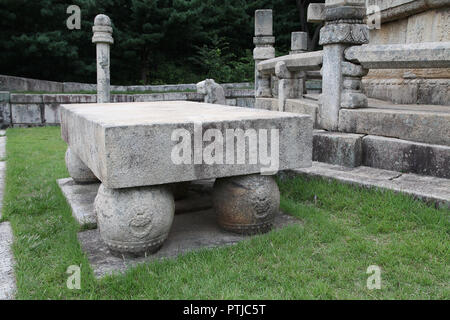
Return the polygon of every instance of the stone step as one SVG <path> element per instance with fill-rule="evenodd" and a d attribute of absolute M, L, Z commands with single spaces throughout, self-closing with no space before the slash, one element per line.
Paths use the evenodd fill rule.
<path fill-rule="evenodd" d="M 333 132 L 329 132 L 322 130 L 315 130 L 313 136 L 313 160 L 330 164 L 339 165 L 352 168 L 362 165 L 370 167 L 388 170 L 432 176 L 443 178 L 450 178 L 450 146 L 445 146 L 421 143 L 386 137 L 368 135 Z"/>
<path fill-rule="evenodd" d="M 450 146 L 450 105 L 428 105 L 406 104 L 394 104 L 388 101 L 368 98 L 369 107 L 357 109 L 341 109 L 339 116 L 339 132 L 384 136 L 418 142 Z M 299 113 L 303 113 L 311 115 L 315 121 L 315 128 L 320 129 L 317 124 L 319 115 L 319 95 L 315 94 L 305 94 L 303 99 L 288 99 L 286 103 L 286 111 Z"/>
<path fill-rule="evenodd" d="M 364 187 L 389 190 L 413 196 L 415 198 L 434 204 L 438 207 L 446 208 L 450 208 L 450 179 L 445 179 L 434 177 L 424 176 L 413 174 L 403 174 L 398 172 L 362 166 L 355 168 L 350 168 L 317 162 L 313 162 L 313 166 L 309 168 L 304 168 L 292 170 L 286 173 L 289 176 L 299 175 L 309 177 L 320 177 L 332 179 L 345 183 L 353 184 Z"/>
<path fill-rule="evenodd" d="M 366 166 L 383 169 L 433 176 L 450 179 L 450 146 L 445 146 L 421 143 L 392 138 L 368 135 L 362 139 L 363 157 L 363 164 Z"/>
<path fill-rule="evenodd" d="M 348 167 L 356 167 L 362 165 L 362 139 L 365 135 L 334 132 L 329 132 L 322 130 L 315 130 L 313 134 L 313 160 L 316 161 Z"/>
<path fill-rule="evenodd" d="M 339 116 L 339 131 L 343 132 L 383 136 L 431 144 L 450 146 L 450 106 L 422 105 L 394 105 L 388 102 L 374 99 L 369 99 L 369 108 L 353 109 L 341 109 Z"/>
<path fill-rule="evenodd" d="M 287 99 L 285 106 L 285 111 L 295 113 L 306 114 L 311 116 L 313 120 L 314 128 L 319 128 L 318 121 L 318 113 L 319 107 L 318 102 L 310 99 L 304 98 L 302 99 Z M 278 100 L 275 104 L 278 105 Z"/>

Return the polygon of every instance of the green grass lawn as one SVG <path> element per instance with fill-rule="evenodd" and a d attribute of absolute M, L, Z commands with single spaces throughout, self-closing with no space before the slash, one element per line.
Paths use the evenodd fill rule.
<path fill-rule="evenodd" d="M 7 172 L 4 202 L 4 219 L 11 222 L 15 238 L 13 249 L 16 260 L 15 272 L 18 283 L 17 299 L 430 299 L 450 299 L 450 210 L 437 210 L 403 195 L 364 189 L 318 179 L 309 181 L 299 178 L 280 183 L 283 210 L 299 218 L 302 223 L 247 240 L 235 246 L 191 253 L 174 260 L 150 263 L 136 267 L 125 274 L 96 280 L 76 238 L 79 227 L 71 215 L 70 209 L 55 181 L 68 176 L 64 163 L 65 143 L 61 140 L 59 127 L 26 129 L 8 129 L 7 134 Z M 70 290 L 66 288 L 67 268 L 71 265 L 82 265 L 82 290 Z M 371 265 L 381 266 L 382 289 L 370 291 L 366 288 L 367 268 Z"/>

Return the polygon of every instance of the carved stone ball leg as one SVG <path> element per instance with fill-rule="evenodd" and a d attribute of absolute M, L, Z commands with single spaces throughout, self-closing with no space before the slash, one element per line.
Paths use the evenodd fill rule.
<path fill-rule="evenodd" d="M 219 224 L 223 229 L 237 233 L 244 234 L 250 234 L 266 233 L 272 229 L 275 216 L 279 212 L 280 200 L 280 193 L 277 184 L 272 176 L 251 175 L 217 179 L 214 186 L 213 197 L 213 202 Z"/>
<path fill-rule="evenodd" d="M 68 170 L 70 175 L 75 182 L 80 184 L 84 184 L 98 182 L 97 178 L 92 172 L 81 160 L 75 153 L 71 151 L 71 148 L 68 148 L 66 152 L 65 157 L 66 166 Z"/>
<path fill-rule="evenodd" d="M 175 205 L 173 196 L 169 188 L 165 186 L 158 186 L 122 189 L 110 189 L 101 184 L 94 204 L 101 236 L 113 255 L 140 256 L 155 253 L 162 245 L 167 238 L 173 221 L 175 209 Z"/>

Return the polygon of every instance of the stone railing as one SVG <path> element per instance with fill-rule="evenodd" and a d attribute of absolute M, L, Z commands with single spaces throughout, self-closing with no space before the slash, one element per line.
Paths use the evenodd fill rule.
<path fill-rule="evenodd" d="M 273 46 L 275 39 L 273 36 L 273 17 L 272 10 L 257 10 L 255 13 L 255 34 L 254 41 L 255 47 L 254 51 L 255 69 L 255 86 L 256 106 L 259 108 L 270 109 L 274 109 L 269 99 L 277 98 L 278 102 L 277 110 L 281 111 L 285 111 L 285 104 L 287 99 L 300 98 L 307 92 L 306 79 L 321 79 L 319 72 L 323 59 L 322 51 L 314 52 L 307 52 L 307 34 L 304 32 L 293 32 L 291 36 L 291 50 L 289 55 L 275 58 L 275 50 Z"/>
<path fill-rule="evenodd" d="M 383 45 L 366 45 L 347 48 L 345 52 L 345 59 L 357 62 L 367 69 L 377 69 L 416 68 L 450 68 L 450 42 L 428 42 L 424 43 L 401 44 Z"/>
<path fill-rule="evenodd" d="M 369 69 L 434 68 L 450 68 L 450 42 L 433 42 L 404 44 L 370 45 L 369 40 L 368 12 L 365 0 L 328 0 L 323 4 L 311 4 L 308 10 L 308 21 L 325 23 L 320 32 L 320 43 L 323 47 L 322 51 L 303 53 L 297 53 L 275 58 L 255 59 L 257 76 L 260 80 L 256 87 L 256 106 L 264 108 L 272 103 L 271 108 L 284 111 L 286 100 L 291 99 L 299 99 L 303 98 L 302 84 L 308 76 L 312 76 L 314 71 L 321 68 L 322 82 L 322 93 L 319 99 L 318 127 L 335 132 L 338 128 L 340 109 L 366 108 L 368 104 L 367 91 L 364 91 L 362 78 L 368 74 Z M 258 10 L 256 16 L 256 30 L 269 29 L 257 24 L 265 23 L 272 26 L 267 17 L 271 17 L 267 10 L 263 10 L 266 19 L 258 19 Z M 277 109 L 273 105 L 273 98 L 277 98 Z M 261 39 L 254 43 L 262 43 Z M 271 102 L 265 99 L 272 98 Z"/>

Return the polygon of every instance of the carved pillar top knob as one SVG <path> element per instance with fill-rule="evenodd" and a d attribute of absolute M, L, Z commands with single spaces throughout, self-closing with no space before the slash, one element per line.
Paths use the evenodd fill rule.
<path fill-rule="evenodd" d="M 95 17 L 93 31 L 94 34 L 92 40 L 93 43 L 102 43 L 113 44 L 114 42 L 112 35 L 113 32 L 112 25 L 111 21 L 109 17 L 103 14 L 100 14 Z"/>

